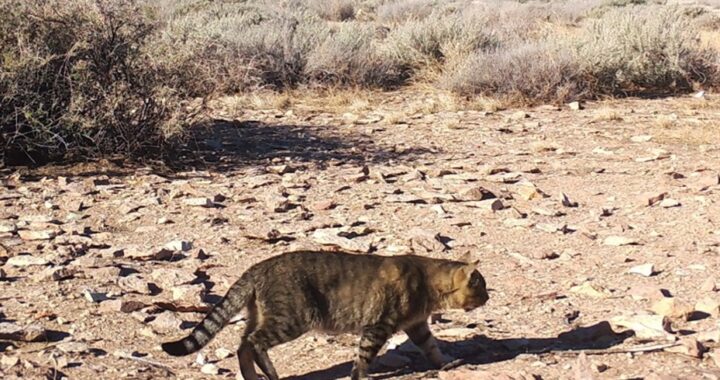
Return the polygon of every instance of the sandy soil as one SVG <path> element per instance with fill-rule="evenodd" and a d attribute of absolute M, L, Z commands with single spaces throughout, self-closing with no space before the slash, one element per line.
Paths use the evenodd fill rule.
<path fill-rule="evenodd" d="M 463 360 L 459 368 L 436 372 L 398 336 L 376 366 L 377 378 L 506 379 L 720 379 L 719 319 L 720 283 L 720 143 L 720 100 L 688 97 L 653 100 L 623 100 L 585 104 L 582 110 L 550 106 L 492 112 L 447 110 L 421 93 L 388 93 L 341 112 L 322 112 L 299 100 L 283 110 L 218 110 L 216 122 L 193 140 L 187 167 L 167 171 L 108 162 L 36 170 L 16 169 L 0 172 L 0 374 L 0 378 L 236 378 L 237 362 L 234 353 L 243 324 L 242 318 L 227 328 L 198 357 L 170 358 L 160 351 L 158 343 L 181 336 L 248 266 L 273 255 L 298 248 L 345 249 L 364 254 L 414 254 L 455 258 L 468 254 L 477 260 L 492 292 L 487 306 L 471 313 L 447 311 L 432 326 L 447 353 Z M 273 349 L 270 354 L 283 378 L 333 379 L 348 377 L 357 337 L 349 335 L 327 336 L 318 332 Z M 645 326 L 622 327 L 623 321 L 646 321 Z"/>

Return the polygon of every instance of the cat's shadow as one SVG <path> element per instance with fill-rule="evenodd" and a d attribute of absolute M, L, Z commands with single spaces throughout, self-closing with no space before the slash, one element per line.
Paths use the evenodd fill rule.
<path fill-rule="evenodd" d="M 464 365 L 478 365 L 506 361 L 525 353 L 542 353 L 596 349 L 607 349 L 619 344 L 633 334 L 629 333 L 616 334 L 610 327 L 608 322 L 603 321 L 594 325 L 572 329 L 555 337 L 543 338 L 526 338 L 492 339 L 482 334 L 463 341 L 448 342 L 439 340 L 442 351 L 456 358 L 461 359 Z M 352 367 L 352 362 L 347 361 L 325 369 L 285 378 L 287 380 L 326 380 L 348 378 Z M 372 374 L 373 379 L 385 379 L 397 376 L 411 374 L 421 375 L 426 372 L 435 371 L 420 354 L 413 354 L 411 364 L 403 369 L 391 372 L 376 372 Z"/>

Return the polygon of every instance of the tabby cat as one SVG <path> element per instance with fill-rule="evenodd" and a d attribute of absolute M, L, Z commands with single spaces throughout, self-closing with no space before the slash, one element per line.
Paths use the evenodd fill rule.
<path fill-rule="evenodd" d="M 433 310 L 461 308 L 468 311 L 485 304 L 488 299 L 485 281 L 474 264 L 409 255 L 399 256 L 359 255 L 343 253 L 301 251 L 281 254 L 256 264 L 246 271 L 221 300 L 185 339 L 162 344 L 163 350 L 173 356 L 187 355 L 201 349 L 242 309 L 247 308 L 248 322 L 237 353 L 243 377 L 247 380 L 257 380 L 254 362 L 270 380 L 278 380 L 278 375 L 268 356 L 269 348 L 295 339 L 312 329 L 330 332 L 355 332 L 361 335 L 358 352 L 351 373 L 351 379 L 367 379 L 368 367 L 386 341 L 397 331 L 403 330 L 434 365 L 440 367 L 445 362 L 427 323 L 428 318 Z"/>

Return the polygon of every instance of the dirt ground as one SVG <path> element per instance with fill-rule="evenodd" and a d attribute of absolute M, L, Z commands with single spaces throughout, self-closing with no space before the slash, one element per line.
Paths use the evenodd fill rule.
<path fill-rule="evenodd" d="M 223 107 L 208 130 L 194 138 L 185 169 L 165 170 L 106 162 L 36 170 L 6 169 L 0 173 L 0 378 L 98 379 L 235 378 L 238 367 L 234 353 L 244 322 L 240 316 L 198 355 L 174 359 L 161 352 L 159 343 L 182 336 L 251 264 L 282 252 L 302 248 L 351 250 L 360 254 L 417 254 L 437 257 L 481 259 L 480 269 L 492 291 L 489 304 L 473 312 L 446 311 L 431 325 L 445 352 L 463 361 L 458 368 L 436 372 L 398 335 L 374 367 L 377 379 L 720 379 L 720 274 L 720 97 L 611 100 L 586 104 L 579 110 L 550 106 L 489 112 L 451 109 L 422 93 L 387 93 L 350 101 L 344 111 L 324 112 L 307 103 L 278 104 L 282 109 L 243 110 L 238 106 Z M 347 379 L 357 337 L 312 333 L 270 351 L 281 377 L 295 379 Z"/>

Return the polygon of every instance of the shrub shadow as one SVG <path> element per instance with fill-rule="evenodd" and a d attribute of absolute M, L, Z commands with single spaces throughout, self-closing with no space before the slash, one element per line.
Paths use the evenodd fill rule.
<path fill-rule="evenodd" d="M 167 151 L 158 157 L 131 159 L 116 157 L 82 161 L 68 161 L 64 163 L 22 167 L 7 167 L 3 170 L 8 175 L 14 170 L 23 168 L 23 180 L 38 180 L 43 177 L 67 176 L 84 177 L 103 175 L 110 177 L 122 177 L 137 173 L 137 169 L 149 170 L 155 174 L 171 177 L 183 171 L 196 171 L 226 172 L 253 166 L 279 165 L 287 161 L 295 165 L 313 162 L 322 168 L 329 165 L 348 164 L 362 165 L 395 161 L 410 161 L 431 151 L 423 148 L 396 149 L 392 146 L 384 146 L 374 140 L 373 136 L 365 134 L 361 125 L 354 132 L 331 125 L 267 123 L 253 120 L 240 121 L 234 120 L 215 120 L 191 128 L 183 141 L 177 148 Z"/>
<path fill-rule="evenodd" d="M 407 149 L 399 152 L 389 147 L 382 147 L 370 136 L 359 131 L 351 134 L 334 126 L 290 124 L 269 124 L 258 121 L 215 120 L 208 125 L 195 128 L 185 149 L 178 152 L 176 157 L 167 161 L 172 168 L 177 170 L 198 169 L 218 171 L 226 171 L 245 166 L 280 164 L 287 160 L 295 164 L 309 162 L 313 162 L 321 165 L 342 163 L 363 164 L 386 162 L 393 160 L 410 159 L 429 151 L 421 148 Z"/>
<path fill-rule="evenodd" d="M 463 341 L 451 342 L 439 340 L 440 347 L 443 352 L 461 360 L 463 365 L 481 365 L 511 360 L 522 354 L 528 353 L 543 354 L 555 352 L 566 352 L 590 349 L 606 349 L 620 344 L 633 334 L 629 333 L 616 334 L 612 331 L 608 322 L 604 321 L 591 326 L 576 328 L 553 337 L 543 338 L 527 338 L 493 339 L 484 335 L 479 335 Z M 389 373 L 376 372 L 373 379 L 382 379 L 411 374 L 426 377 L 438 372 L 419 354 L 412 354 L 412 363 L 403 369 Z M 349 376 L 353 363 L 348 361 L 328 368 L 296 376 L 287 377 L 286 380 L 330 380 Z"/>

